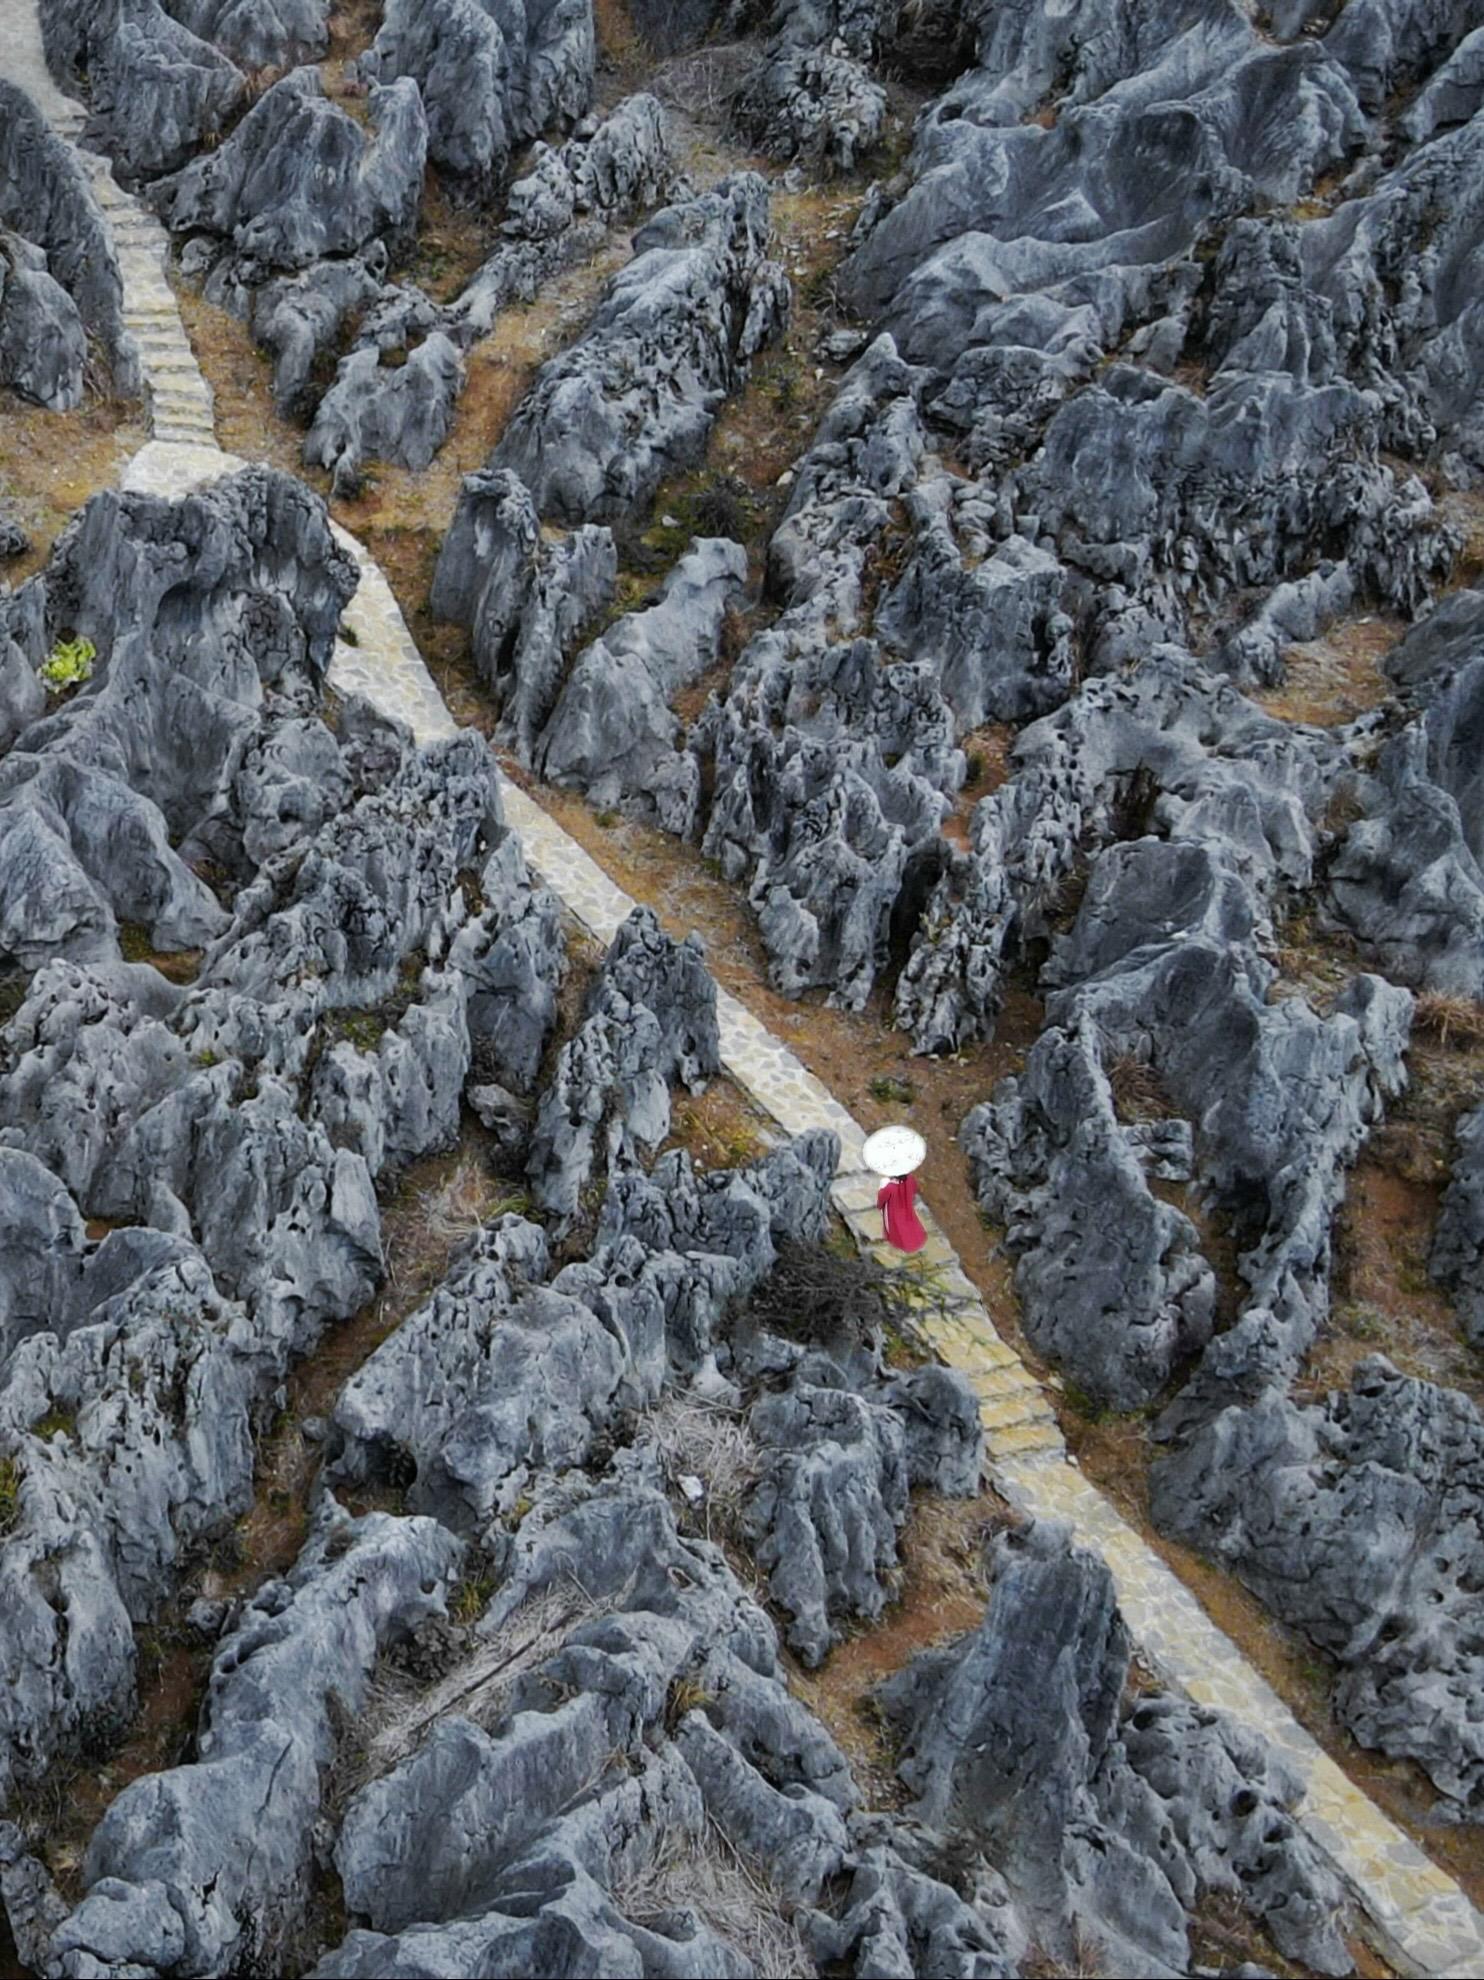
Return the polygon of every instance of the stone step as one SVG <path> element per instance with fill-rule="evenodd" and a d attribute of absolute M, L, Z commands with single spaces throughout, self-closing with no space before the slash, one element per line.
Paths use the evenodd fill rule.
<path fill-rule="evenodd" d="M 1040 1400 L 1038 1395 L 1023 1392 L 1017 1395 L 981 1399 L 980 1419 L 987 1433 L 994 1439 L 1004 1431 L 1023 1425 L 1034 1425 L 1056 1429 L 1055 1418 Z"/>
<path fill-rule="evenodd" d="M 1038 1423 L 987 1430 L 988 1453 L 991 1461 L 1011 1457 L 1021 1460 L 1044 1453 L 1047 1457 L 1064 1455 L 1065 1447 L 1059 1433 L 1054 1428 Z"/>

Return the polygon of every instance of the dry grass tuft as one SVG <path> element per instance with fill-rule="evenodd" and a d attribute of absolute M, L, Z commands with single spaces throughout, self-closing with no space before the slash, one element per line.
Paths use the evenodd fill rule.
<path fill-rule="evenodd" d="M 1444 1047 L 1451 1043 L 1466 1049 L 1484 1043 L 1484 1006 L 1474 999 L 1458 993 L 1426 991 L 1417 996 L 1414 1014 L 1414 1030 L 1435 1036 Z"/>
<path fill-rule="evenodd" d="M 816 1970 L 794 1925 L 768 1882 L 746 1862 L 719 1828 L 709 1821 L 701 1837 L 671 1843 L 646 1869 L 617 1884 L 611 1893 L 613 1904 L 627 1919 L 642 1926 L 657 1926 L 675 1912 L 696 1912 L 710 1928 L 741 1952 L 756 1972 L 771 1976 L 771 1980 L 813 1980 Z"/>
<path fill-rule="evenodd" d="M 671 59 L 654 72 L 648 86 L 662 103 L 702 123 L 717 121 L 729 115 L 760 64 L 760 50 L 754 42 L 737 42 L 707 46 Z"/>
<path fill-rule="evenodd" d="M 672 1392 L 640 1418 L 637 1435 L 652 1441 L 658 1450 L 669 1482 L 674 1488 L 683 1475 L 699 1477 L 707 1488 L 704 1505 L 707 1537 L 737 1538 L 743 1504 L 760 1474 L 761 1454 L 740 1412 L 707 1402 L 690 1393 Z"/>
<path fill-rule="evenodd" d="M 1175 1111 L 1156 1070 L 1150 1065 L 1128 1053 L 1114 1059 L 1107 1070 L 1116 1115 L 1121 1122 L 1132 1123 L 1171 1118 Z"/>
<path fill-rule="evenodd" d="M 523 1211 L 528 1206 L 525 1198 L 501 1191 L 475 1158 L 464 1156 L 440 1185 L 422 1193 L 421 1202 L 426 1233 L 435 1243 L 453 1246 L 478 1232 L 490 1219 L 506 1211 Z"/>

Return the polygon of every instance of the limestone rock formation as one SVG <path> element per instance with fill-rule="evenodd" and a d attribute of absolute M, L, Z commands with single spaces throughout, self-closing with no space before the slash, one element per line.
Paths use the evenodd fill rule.
<path fill-rule="evenodd" d="M 664 476 L 699 459 L 716 410 L 787 315 L 788 286 L 780 268 L 766 258 L 768 192 L 760 176 L 732 174 L 709 193 L 660 211 L 634 236 L 635 258 L 611 283 L 578 343 L 545 363 L 492 455 L 490 466 L 510 468 L 526 482 L 541 517 L 568 524 L 622 517 L 646 502 Z"/>

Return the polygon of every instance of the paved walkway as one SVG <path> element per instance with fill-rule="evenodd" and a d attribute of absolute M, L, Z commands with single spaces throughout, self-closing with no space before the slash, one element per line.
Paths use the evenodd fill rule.
<path fill-rule="evenodd" d="M 1299 1817 L 1333 1862 L 1371 1922 L 1380 1951 L 1405 1975 L 1484 1977 L 1484 1922 L 1457 1886 L 1350 1782 L 1150 1547 L 1074 1466 L 1040 1385 L 998 1334 L 977 1290 L 929 1212 L 921 1205 L 929 1243 L 919 1259 L 925 1282 L 924 1330 L 943 1361 L 965 1373 L 980 1398 L 991 1476 L 1004 1494 L 1030 1513 L 1066 1520 L 1110 1564 L 1127 1624 L 1149 1666 L 1188 1695 L 1259 1729 L 1286 1754 L 1307 1786 Z M 153 438 L 130 462 L 124 486 L 174 496 L 246 464 L 215 446 L 210 389 L 195 363 L 165 272 L 165 240 L 157 225 L 94 159 L 88 169 L 120 248 L 127 322 L 142 342 Z M 886 1259 L 874 1178 L 861 1164 L 864 1130 L 816 1077 L 735 998 L 718 989 L 723 1064 L 729 1076 L 790 1136 L 821 1125 L 839 1134 L 843 1161 L 832 1190 L 836 1206 L 864 1248 Z M 359 543 L 336 525 L 336 537 L 360 565 L 361 585 L 344 619 L 351 638 L 338 641 L 329 681 L 341 692 L 357 692 L 408 722 L 419 741 L 453 734 L 456 728 L 416 647 L 384 575 Z M 519 834 L 533 869 L 593 936 L 605 944 L 636 905 L 533 799 L 506 781 L 503 793 L 507 820 Z M 41 49 L 30 0 L 0 0 L 0 73 L 25 84 Z M 47 82 L 33 91 L 59 131 L 74 136 L 81 114 Z"/>

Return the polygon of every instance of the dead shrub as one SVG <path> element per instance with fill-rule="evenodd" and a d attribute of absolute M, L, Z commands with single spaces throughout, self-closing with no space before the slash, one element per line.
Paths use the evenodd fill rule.
<path fill-rule="evenodd" d="M 1454 1044 L 1462 1048 L 1471 1048 L 1484 1042 L 1484 1005 L 1460 993 L 1425 991 L 1417 996 L 1414 1014 L 1414 1029 L 1436 1038 L 1442 1046 Z"/>

